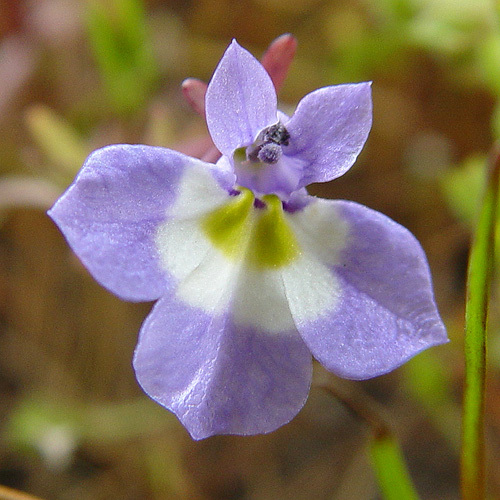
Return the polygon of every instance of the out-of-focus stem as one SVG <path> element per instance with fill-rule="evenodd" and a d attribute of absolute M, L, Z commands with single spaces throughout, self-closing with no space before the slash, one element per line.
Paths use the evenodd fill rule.
<path fill-rule="evenodd" d="M 198 79 L 194 78 L 187 78 L 182 82 L 181 87 L 184 97 L 188 103 L 196 113 L 203 117 L 205 116 L 205 96 L 208 85 L 204 82 Z"/>
<path fill-rule="evenodd" d="M 390 500 L 418 500 L 418 496 L 410 477 L 400 448 L 390 426 L 379 409 L 377 403 L 361 390 L 353 384 L 347 388 L 342 382 L 334 383 L 331 379 L 327 381 L 318 381 L 314 385 L 325 390 L 341 402 L 355 415 L 367 424 L 372 432 L 372 440 L 370 444 L 370 455 L 380 489 L 385 499 Z"/>
<path fill-rule="evenodd" d="M 297 47 L 297 39 L 292 35 L 288 33 L 282 35 L 274 40 L 264 54 L 261 60 L 262 64 L 269 74 L 272 80 L 276 90 L 278 92 L 283 84 L 295 55 Z"/>
<path fill-rule="evenodd" d="M 41 498 L 16 490 L 0 485 L 0 500 L 42 500 Z"/>

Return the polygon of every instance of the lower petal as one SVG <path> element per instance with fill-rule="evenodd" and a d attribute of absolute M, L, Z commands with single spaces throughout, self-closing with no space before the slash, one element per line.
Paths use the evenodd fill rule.
<path fill-rule="evenodd" d="M 308 349 L 298 335 L 268 335 L 254 328 L 235 325 L 227 314 L 212 316 L 196 308 L 192 308 L 174 297 L 165 297 L 158 302 L 142 327 L 134 359 L 134 367 L 139 381 L 145 392 L 156 401 L 175 413 L 194 439 L 201 439 L 216 434 L 234 434 L 247 435 L 270 432 L 290 421 L 298 412 L 306 401 L 311 379 L 311 357 Z"/>
<path fill-rule="evenodd" d="M 308 254 L 323 262 L 329 273 L 336 278 L 330 293 L 332 299 L 327 307 L 311 321 L 306 316 L 300 302 L 291 297 L 290 306 L 297 328 L 313 354 L 327 369 L 345 378 L 366 379 L 391 371 L 422 350 L 447 341 L 446 332 L 434 302 L 430 273 L 425 255 L 419 243 L 410 232 L 384 215 L 352 202 L 322 200 L 318 199 L 309 205 L 297 218 L 291 217 L 302 245 L 308 249 Z M 325 224 L 329 219 L 331 223 L 328 232 Z M 315 214 L 314 219 L 310 217 L 310 212 Z"/>

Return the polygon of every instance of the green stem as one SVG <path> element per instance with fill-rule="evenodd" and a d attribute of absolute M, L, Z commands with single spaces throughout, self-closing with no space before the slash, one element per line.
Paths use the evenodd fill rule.
<path fill-rule="evenodd" d="M 500 149 L 497 144 L 492 153 L 489 165 L 489 173 L 485 195 L 471 251 L 468 270 L 465 336 L 465 383 L 463 411 L 461 466 L 461 487 L 463 500 L 482 500 L 485 494 L 484 421 L 484 404 L 486 364 L 486 329 L 488 309 L 489 291 L 494 267 L 494 241 L 498 203 L 500 168 Z"/>
<path fill-rule="evenodd" d="M 398 443 L 394 436 L 390 434 L 384 435 L 375 435 L 370 448 L 370 455 L 380 489 L 387 500 L 417 500 L 418 496 L 416 492 L 405 464 L 404 458 Z"/>
<path fill-rule="evenodd" d="M 377 479 L 378 484 L 385 500 L 418 500 L 418 496 L 410 477 L 400 448 L 389 425 L 378 408 L 376 403 L 366 394 L 352 385 L 348 388 L 344 387 L 340 381 L 334 385 L 331 380 L 327 382 L 320 382 L 315 385 L 327 391 L 341 402 L 359 418 L 368 424 L 372 432 L 372 440 L 370 444 L 370 455 Z"/>

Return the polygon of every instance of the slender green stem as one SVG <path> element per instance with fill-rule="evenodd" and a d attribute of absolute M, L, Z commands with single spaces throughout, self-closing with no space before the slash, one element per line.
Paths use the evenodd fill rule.
<path fill-rule="evenodd" d="M 377 403 L 357 387 L 351 385 L 347 388 L 340 382 L 334 384 L 331 380 L 328 382 L 324 381 L 314 384 L 327 391 L 341 402 L 359 418 L 368 424 L 372 432 L 372 440 L 370 444 L 370 454 L 380 490 L 386 500 L 418 500 L 418 496 L 410 477 L 401 451 L 396 439 L 393 434 L 390 426 L 379 409 Z"/>
<path fill-rule="evenodd" d="M 393 435 L 389 434 L 383 435 L 375 435 L 370 448 L 370 455 L 380 489 L 387 500 L 417 500 L 418 497 L 405 464 L 404 458 L 398 443 Z"/>
<path fill-rule="evenodd" d="M 489 292 L 494 262 L 494 240 L 497 214 L 500 171 L 500 149 L 498 144 L 492 152 L 485 195 L 471 251 L 468 270 L 465 337 L 465 383 L 463 411 L 461 466 L 461 487 L 463 500 L 482 500 L 485 494 L 484 449 L 484 404 L 486 361 L 486 332 Z"/>

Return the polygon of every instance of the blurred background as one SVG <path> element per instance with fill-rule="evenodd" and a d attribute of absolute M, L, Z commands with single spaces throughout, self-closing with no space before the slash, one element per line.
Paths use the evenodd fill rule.
<path fill-rule="evenodd" d="M 98 147 L 121 141 L 165 146 L 196 155 L 206 132 L 204 123 L 183 100 L 179 85 L 188 75 L 207 81 L 232 37 L 259 58 L 272 39 L 288 31 L 298 37 L 298 53 L 280 95 L 281 109 L 291 111 L 302 96 L 318 87 L 343 82 L 373 81 L 374 121 L 368 142 L 356 164 L 343 178 L 309 189 L 314 194 L 357 201 L 383 212 L 409 228 L 419 239 L 427 253 L 434 278 L 436 298 L 452 342 L 421 354 L 394 373 L 365 382 L 342 382 L 342 390 L 355 394 L 362 390 L 377 401 L 401 443 L 410 471 L 422 499 L 458 499 L 458 459 L 463 368 L 464 285 L 468 249 L 482 188 L 485 159 L 493 142 L 500 134 L 500 34 L 497 3 L 488 0 L 98 0 L 2 0 L 0 10 L 0 483 L 49 500 L 291 499 L 369 500 L 380 498 L 367 452 L 370 429 L 330 395 L 314 387 L 305 408 L 292 422 L 270 435 L 250 437 L 221 436 L 194 443 L 172 414 L 151 402 L 139 389 L 130 364 L 139 326 L 152 305 L 123 303 L 98 286 L 81 265 L 45 212 L 72 180 L 87 154 Z M 488 486 L 492 498 L 500 498 L 500 320 L 498 308 L 491 307 L 487 404 Z M 498 283 L 492 292 L 492 305 L 498 301 Z"/>

